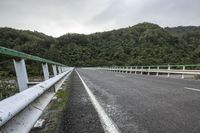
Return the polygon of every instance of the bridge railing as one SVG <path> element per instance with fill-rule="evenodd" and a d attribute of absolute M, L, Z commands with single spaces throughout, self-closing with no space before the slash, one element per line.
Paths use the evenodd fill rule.
<path fill-rule="evenodd" d="M 0 54 L 2 54 L 11 57 L 13 60 L 19 89 L 19 93 L 4 99 L 0 103 L 0 132 L 25 133 L 31 130 L 34 125 L 42 113 L 44 109 L 59 89 L 63 83 L 70 75 L 73 70 L 73 68 L 56 62 L 41 58 L 37 56 L 34 56 L 0 46 Z M 43 72 L 44 80 L 43 82 L 36 82 L 34 83 L 29 81 L 27 73 L 25 60 L 31 60 L 43 63 L 42 64 L 42 68 Z M 48 66 L 52 65 L 54 77 L 50 77 Z M 29 86 L 31 83 L 32 87 Z"/>
<path fill-rule="evenodd" d="M 200 64 L 192 64 L 188 65 L 163 65 L 141 66 L 117 66 L 107 67 L 103 67 L 89 68 L 92 69 L 106 70 L 108 71 L 119 72 L 130 73 L 139 74 L 144 75 L 142 74 L 151 75 L 157 75 L 155 76 L 163 75 L 167 75 L 165 76 L 169 77 L 173 75 L 180 76 L 182 79 L 186 77 L 184 76 L 191 76 L 200 75 Z"/>

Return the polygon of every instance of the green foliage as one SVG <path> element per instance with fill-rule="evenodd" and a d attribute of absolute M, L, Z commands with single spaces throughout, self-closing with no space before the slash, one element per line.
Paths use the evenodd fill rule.
<path fill-rule="evenodd" d="M 18 91 L 18 89 L 14 80 L 8 79 L 4 80 L 0 80 L 0 100 L 4 99 L 5 98 L 13 95 L 17 93 Z"/>
<path fill-rule="evenodd" d="M 200 62 L 200 27 L 189 26 L 187 27 L 163 28 L 157 25 L 149 23 L 143 23 L 130 27 L 106 32 L 96 33 L 88 35 L 80 34 L 66 34 L 58 38 L 54 38 L 37 32 L 25 31 L 17 30 L 9 28 L 0 28 L 0 41 L 3 41 L 5 47 L 11 48 L 31 54 L 35 55 L 62 63 L 71 66 L 98 66 L 121 65 L 144 65 L 167 64 L 191 64 Z M 0 57 L 1 60 L 5 59 Z"/>

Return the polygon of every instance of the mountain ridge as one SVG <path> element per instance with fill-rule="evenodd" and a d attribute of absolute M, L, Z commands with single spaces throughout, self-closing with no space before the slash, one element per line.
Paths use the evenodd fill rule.
<path fill-rule="evenodd" d="M 99 66 L 122 65 L 145 65 L 168 64 L 191 64 L 200 62 L 200 26 L 192 26 L 184 27 L 182 26 L 170 28 L 169 27 L 163 28 L 156 24 L 144 22 L 136 25 L 104 32 L 98 32 L 87 35 L 83 34 L 72 33 L 68 33 L 59 37 L 55 38 L 36 31 L 34 32 L 26 30 L 18 30 L 10 28 L 0 28 L 0 42 L 5 42 L 0 44 L 2 46 L 14 49 L 31 54 L 46 58 L 72 66 Z"/>

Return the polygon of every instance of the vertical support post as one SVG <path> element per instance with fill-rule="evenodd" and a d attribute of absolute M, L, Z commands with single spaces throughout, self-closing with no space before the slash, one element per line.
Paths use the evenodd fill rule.
<path fill-rule="evenodd" d="M 131 65 L 130 70 L 130 74 L 132 74 L 133 68 Z"/>
<path fill-rule="evenodd" d="M 15 60 L 13 60 L 16 73 L 18 83 L 19 89 L 20 92 L 26 90 L 28 87 L 28 83 L 27 85 L 28 81 L 28 77 L 25 63 L 24 59 L 21 59 L 18 61 L 14 59 Z"/>
<path fill-rule="evenodd" d="M 157 71 L 156 76 L 159 76 L 159 71 L 158 73 L 159 69 L 159 66 L 157 66 Z"/>
<path fill-rule="evenodd" d="M 135 68 L 135 74 L 137 74 L 137 65 Z"/>
<path fill-rule="evenodd" d="M 126 69 L 126 73 L 128 73 L 128 71 L 129 67 L 127 65 Z"/>
<path fill-rule="evenodd" d="M 61 74 L 63 71 L 63 67 L 61 65 Z"/>
<path fill-rule="evenodd" d="M 148 68 L 148 75 L 150 75 L 150 65 Z"/>
<path fill-rule="evenodd" d="M 181 78 L 184 79 L 184 75 L 183 72 Z M 183 66 L 183 71 L 185 71 L 185 66 Z"/>
<path fill-rule="evenodd" d="M 57 75 L 57 66 L 56 65 L 52 65 L 54 77 L 55 76 Z"/>
<path fill-rule="evenodd" d="M 43 71 L 44 79 L 44 80 L 48 80 L 49 79 L 49 75 L 48 64 L 46 63 L 44 64 L 42 64 Z"/>
<path fill-rule="evenodd" d="M 168 71 L 170 71 L 171 67 L 170 69 L 170 65 L 168 65 Z M 168 72 L 168 76 L 166 77 L 170 77 L 170 72 Z"/>
<path fill-rule="evenodd" d="M 60 75 L 61 71 L 61 66 L 58 66 L 58 72 Z"/>
<path fill-rule="evenodd" d="M 141 76 L 143 73 L 143 66 L 141 66 Z"/>

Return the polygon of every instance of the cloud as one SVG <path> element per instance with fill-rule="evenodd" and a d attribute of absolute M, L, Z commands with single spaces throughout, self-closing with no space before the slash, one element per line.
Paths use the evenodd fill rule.
<path fill-rule="evenodd" d="M 37 30 L 46 34 L 55 36 L 59 36 L 68 32 L 85 33 L 89 33 L 110 30 L 123 27 L 129 26 L 146 21 L 144 22 L 149 22 L 156 23 L 162 26 L 194 25 L 200 25 L 200 7 L 199 9 L 200 1 L 198 0 L 133 0 L 102 0 L 100 1 L 92 0 L 38 0 L 0 0 L 0 27 L 6 27 L 4 26 L 22 29 Z"/>

